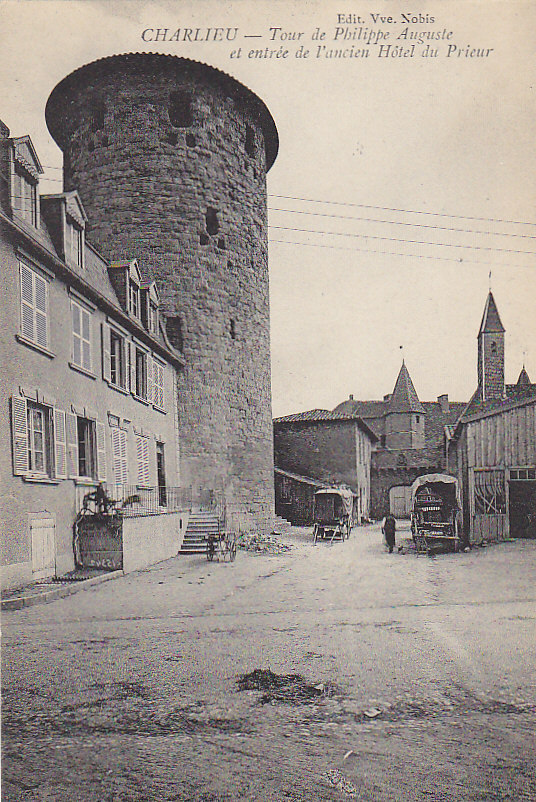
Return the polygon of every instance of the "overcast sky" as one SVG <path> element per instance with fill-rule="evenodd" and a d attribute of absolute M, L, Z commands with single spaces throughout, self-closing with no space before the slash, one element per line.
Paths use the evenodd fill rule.
<path fill-rule="evenodd" d="M 379 398 L 392 390 L 401 361 L 400 344 L 420 398 L 427 401 L 446 391 L 453 400 L 468 400 L 476 385 L 476 337 L 492 271 L 492 287 L 507 334 L 506 381 L 515 381 L 523 362 L 536 382 L 536 266 L 535 163 L 536 117 L 534 104 L 536 3 L 530 2 L 443 2 L 414 4 L 426 22 L 404 22 L 409 6 L 393 0 L 266 2 L 239 0 L 232 2 L 151 2 L 98 0 L 0 0 L 0 115 L 14 136 L 30 133 L 45 169 L 43 191 L 61 191 L 61 155 L 44 126 L 44 107 L 50 91 L 68 72 L 94 59 L 121 52 L 154 51 L 197 59 L 227 71 L 255 91 L 268 105 L 280 133 L 280 153 L 268 176 L 269 199 L 273 410 L 276 416 L 315 407 L 332 408 L 351 393 L 357 398 Z M 369 45 L 369 58 L 317 58 L 318 45 L 330 50 L 364 47 L 362 41 L 333 41 L 339 13 L 360 15 L 364 22 L 348 25 L 349 33 L 389 32 L 390 55 L 378 57 L 380 43 Z M 142 41 L 144 29 L 202 28 L 199 38 L 207 27 L 239 28 L 234 42 Z M 429 44 L 439 50 L 437 58 L 422 57 L 423 44 L 404 38 L 424 30 L 445 37 Z M 288 58 L 248 58 L 249 50 L 279 49 L 289 49 Z M 298 40 L 271 38 L 270 27 L 303 34 Z M 405 48 L 417 44 L 414 57 L 392 57 L 394 45 Z M 373 22 L 371 14 L 392 15 L 394 22 Z M 294 55 L 300 43 L 311 52 L 305 60 Z M 310 40 L 316 27 L 326 32 L 325 40 Z M 240 46 L 240 58 L 229 57 Z"/>

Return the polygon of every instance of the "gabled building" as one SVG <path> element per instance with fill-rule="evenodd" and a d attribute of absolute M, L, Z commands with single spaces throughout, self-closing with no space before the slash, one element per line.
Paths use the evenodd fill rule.
<path fill-rule="evenodd" d="M 176 385 L 185 360 L 167 339 L 155 286 L 145 280 L 138 262 L 111 263 L 86 239 L 87 216 L 77 190 L 39 197 L 39 178 L 43 171 L 29 136 L 11 138 L 7 127 L 0 125 L 0 256 L 2 267 L 3 316 L 0 339 L 2 371 L 0 449 L 0 475 L 2 491 L 2 586 L 13 587 L 73 569 L 73 523 L 85 495 L 103 481 L 114 499 L 134 498 L 141 514 L 136 523 L 138 560 L 151 562 L 167 536 L 175 554 L 179 547 L 179 521 L 163 521 L 157 538 L 142 513 L 170 510 L 170 489 L 179 485 Z"/>
<path fill-rule="evenodd" d="M 536 384 L 532 384 L 524 365 L 515 384 L 505 384 L 505 332 L 491 291 L 487 298 L 478 336 L 477 388 L 450 434 L 449 450 L 462 487 L 464 535 L 468 541 L 478 543 L 484 540 L 500 540 L 510 537 L 536 537 Z"/>
<path fill-rule="evenodd" d="M 372 449 L 377 441 L 376 435 L 358 416 L 318 409 L 274 419 L 274 436 L 276 513 L 296 524 L 312 524 L 312 505 L 314 492 L 321 487 L 329 485 L 347 485 L 357 495 L 357 516 L 361 521 L 370 517 L 370 470 Z"/>

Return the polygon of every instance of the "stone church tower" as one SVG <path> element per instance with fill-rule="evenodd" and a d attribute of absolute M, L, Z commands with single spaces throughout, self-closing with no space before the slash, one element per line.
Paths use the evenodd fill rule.
<path fill-rule="evenodd" d="M 478 381 L 479 393 L 482 401 L 493 399 L 502 399 L 505 395 L 505 380 L 504 369 L 505 349 L 504 345 L 505 331 L 501 321 L 493 295 L 490 290 L 487 298 L 478 336 Z"/>
<path fill-rule="evenodd" d="M 265 103 L 238 81 L 209 66 L 186 59 L 157 54 L 125 54 L 98 60 L 71 73 L 54 88 L 46 107 L 47 126 L 64 154 L 64 190 L 78 189 L 88 217 L 88 240 L 113 260 L 138 259 L 141 270 L 156 281 L 171 341 L 182 350 L 187 363 L 178 385 L 181 484 L 225 491 L 228 512 L 237 526 L 268 528 L 274 513 L 269 321 L 266 175 L 277 155 L 279 134 Z"/>

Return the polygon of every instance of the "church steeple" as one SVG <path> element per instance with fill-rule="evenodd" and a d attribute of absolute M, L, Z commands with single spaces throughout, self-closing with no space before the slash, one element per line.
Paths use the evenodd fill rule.
<path fill-rule="evenodd" d="M 478 382 L 481 397 L 483 401 L 503 398 L 505 394 L 504 369 L 504 337 L 505 333 L 493 295 L 491 290 L 488 294 L 478 335 Z"/>

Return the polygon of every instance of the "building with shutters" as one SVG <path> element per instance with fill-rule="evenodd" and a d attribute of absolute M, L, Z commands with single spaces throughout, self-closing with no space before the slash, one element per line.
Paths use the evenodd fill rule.
<path fill-rule="evenodd" d="M 73 524 L 84 495 L 102 481 L 115 499 L 133 498 L 138 504 L 144 493 L 153 497 L 152 512 L 167 509 L 166 488 L 179 486 L 177 394 L 177 377 L 183 366 L 182 354 L 167 340 L 157 287 L 136 259 L 109 262 L 86 239 L 86 214 L 77 190 L 40 196 L 39 183 L 42 168 L 29 136 L 12 138 L 8 129 L 0 123 L 0 252 L 4 317 L 0 333 L 2 371 L 0 473 L 2 492 L 2 586 L 11 587 L 66 572 L 73 568 Z"/>

